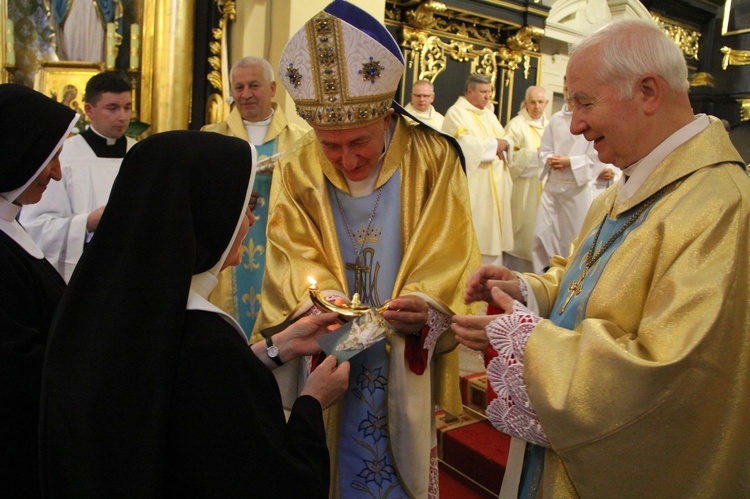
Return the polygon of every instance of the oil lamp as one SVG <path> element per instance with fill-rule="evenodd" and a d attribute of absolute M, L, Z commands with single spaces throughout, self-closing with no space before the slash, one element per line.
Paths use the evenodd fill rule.
<path fill-rule="evenodd" d="M 355 293 L 352 298 L 351 303 L 347 304 L 339 305 L 330 302 L 323 297 L 320 289 L 317 285 L 317 281 L 312 277 L 308 276 L 308 282 L 310 283 L 309 294 L 312 302 L 322 311 L 336 312 L 342 320 L 349 320 L 362 315 L 369 310 L 375 308 L 380 314 L 388 309 L 388 305 L 385 304 L 377 308 L 366 305 L 361 303 L 359 294 Z"/>

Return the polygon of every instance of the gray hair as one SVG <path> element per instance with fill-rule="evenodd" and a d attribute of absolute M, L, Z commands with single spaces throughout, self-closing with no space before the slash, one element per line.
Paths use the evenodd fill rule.
<path fill-rule="evenodd" d="M 264 78 L 269 84 L 275 81 L 273 69 L 270 63 L 266 60 L 260 57 L 252 56 L 246 56 L 234 63 L 230 71 L 230 81 L 231 83 L 235 69 L 243 67 L 260 67 Z"/>
<path fill-rule="evenodd" d="M 679 47 L 652 21 L 630 19 L 613 21 L 593 33 L 578 44 L 571 53 L 571 60 L 579 54 L 599 49 L 600 53 L 596 62 L 598 69 L 597 77 L 600 82 L 612 87 L 619 99 L 632 99 L 635 82 L 646 73 L 653 73 L 664 79 L 671 90 L 678 92 L 687 92 L 689 88 L 687 65 Z"/>
<path fill-rule="evenodd" d="M 470 89 L 475 89 L 478 84 L 492 84 L 491 80 L 489 76 L 482 74 L 476 73 L 470 75 L 467 79 L 465 87 L 465 91 Z"/>

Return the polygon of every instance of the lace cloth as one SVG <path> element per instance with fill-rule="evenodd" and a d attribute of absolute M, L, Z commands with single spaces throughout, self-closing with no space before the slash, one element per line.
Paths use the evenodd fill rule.
<path fill-rule="evenodd" d="M 431 351 L 442 333 L 450 327 L 452 317 L 430 306 L 428 310 L 428 318 L 425 324 L 428 328 L 428 333 L 422 348 Z"/>
<path fill-rule="evenodd" d="M 512 313 L 501 315 L 485 328 L 491 345 L 498 352 L 498 356 L 491 360 L 487 367 L 487 379 L 497 396 L 487 407 L 487 415 L 494 427 L 500 431 L 540 446 L 551 447 L 539 420 L 531 405 L 523 378 L 525 347 L 532 331 L 541 318 L 519 302 L 515 300 Z"/>

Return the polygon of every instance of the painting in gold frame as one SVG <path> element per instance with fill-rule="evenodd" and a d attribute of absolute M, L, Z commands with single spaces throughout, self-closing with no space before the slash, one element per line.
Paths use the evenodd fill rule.
<path fill-rule="evenodd" d="M 746 33 L 750 33 L 750 0 L 726 0 L 724 8 L 722 27 L 722 36 L 736 35 Z"/>
<path fill-rule="evenodd" d="M 87 82 L 93 76 L 104 70 L 104 63 L 65 61 L 46 61 L 41 63 L 35 74 L 34 89 L 76 111 L 81 116 L 77 127 L 80 132 L 86 123 L 86 115 L 84 111 L 84 94 Z"/>

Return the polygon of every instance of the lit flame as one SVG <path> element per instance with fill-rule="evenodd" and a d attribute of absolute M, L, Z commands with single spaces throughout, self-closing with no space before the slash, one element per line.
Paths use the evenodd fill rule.
<path fill-rule="evenodd" d="M 307 279 L 311 286 L 312 287 L 317 287 L 317 282 L 312 276 L 308 276 Z"/>

